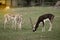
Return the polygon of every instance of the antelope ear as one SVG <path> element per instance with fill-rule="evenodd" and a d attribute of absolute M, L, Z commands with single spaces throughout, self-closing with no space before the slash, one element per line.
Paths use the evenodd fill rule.
<path fill-rule="evenodd" d="M 33 27 L 33 31 L 35 29 L 35 25 L 33 25 L 32 29 Z"/>
<path fill-rule="evenodd" d="M 35 24 L 32 26 L 35 27 Z"/>

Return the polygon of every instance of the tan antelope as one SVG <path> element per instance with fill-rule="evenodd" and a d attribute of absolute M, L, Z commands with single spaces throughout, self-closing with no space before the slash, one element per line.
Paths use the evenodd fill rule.
<path fill-rule="evenodd" d="M 11 21 L 12 23 L 12 28 L 13 26 L 14 25 L 15 30 L 18 25 L 18 29 L 19 27 L 21 30 L 22 20 L 22 15 L 18 14 L 10 13 L 9 14 L 5 14 L 4 17 L 4 27 L 5 29 L 5 25 L 9 22 L 7 21 Z M 16 25 L 17 25 L 17 26 L 16 27 Z"/>

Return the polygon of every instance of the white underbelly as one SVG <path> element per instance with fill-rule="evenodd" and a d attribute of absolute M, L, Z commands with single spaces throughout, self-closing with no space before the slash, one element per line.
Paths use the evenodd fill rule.
<path fill-rule="evenodd" d="M 44 22 L 49 21 L 48 17 L 47 19 L 44 19 Z"/>

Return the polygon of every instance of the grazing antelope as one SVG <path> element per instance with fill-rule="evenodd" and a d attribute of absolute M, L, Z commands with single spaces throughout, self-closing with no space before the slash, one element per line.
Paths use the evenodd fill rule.
<path fill-rule="evenodd" d="M 52 22 L 54 18 L 54 15 L 52 14 L 45 14 L 41 16 L 40 16 L 37 21 L 36 24 L 35 26 L 34 24 L 33 31 L 34 33 L 37 29 L 39 25 L 39 23 L 43 22 L 41 23 L 43 23 L 42 32 L 46 31 L 45 30 L 45 29 L 44 25 L 45 21 L 49 21 L 50 25 L 48 32 L 49 31 L 53 30 L 52 29 Z"/>
<path fill-rule="evenodd" d="M 6 14 L 4 15 L 4 29 L 7 22 L 10 21 L 12 22 L 12 25 L 14 24 L 14 25 L 16 25 L 14 26 L 16 30 L 16 27 L 15 26 L 17 25 L 19 29 L 20 28 L 21 29 L 21 24 L 22 24 L 22 15 L 19 14 L 13 14 L 14 13 Z M 13 27 L 13 26 L 12 26 Z"/>

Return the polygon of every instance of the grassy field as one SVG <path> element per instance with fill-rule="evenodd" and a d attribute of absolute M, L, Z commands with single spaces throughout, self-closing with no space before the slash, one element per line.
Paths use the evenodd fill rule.
<path fill-rule="evenodd" d="M 49 7 L 25 7 L 23 8 L 11 8 L 10 10 L 6 11 L 0 11 L 0 40 L 60 40 L 60 9 Z M 55 15 L 55 16 L 53 24 L 53 28 L 51 32 L 48 32 L 49 22 L 46 22 L 45 26 L 46 28 L 45 32 L 43 32 L 41 31 L 42 25 L 43 24 L 41 24 L 36 32 L 32 32 L 32 27 L 30 22 L 29 17 L 31 17 L 34 24 L 36 22 L 38 17 L 46 13 L 51 13 Z M 15 30 L 11 28 L 10 24 L 8 25 L 6 25 L 6 29 L 4 31 L 3 26 L 3 15 L 6 13 L 12 13 L 10 12 L 17 13 L 18 13 L 23 15 L 23 19 L 22 30 Z"/>

